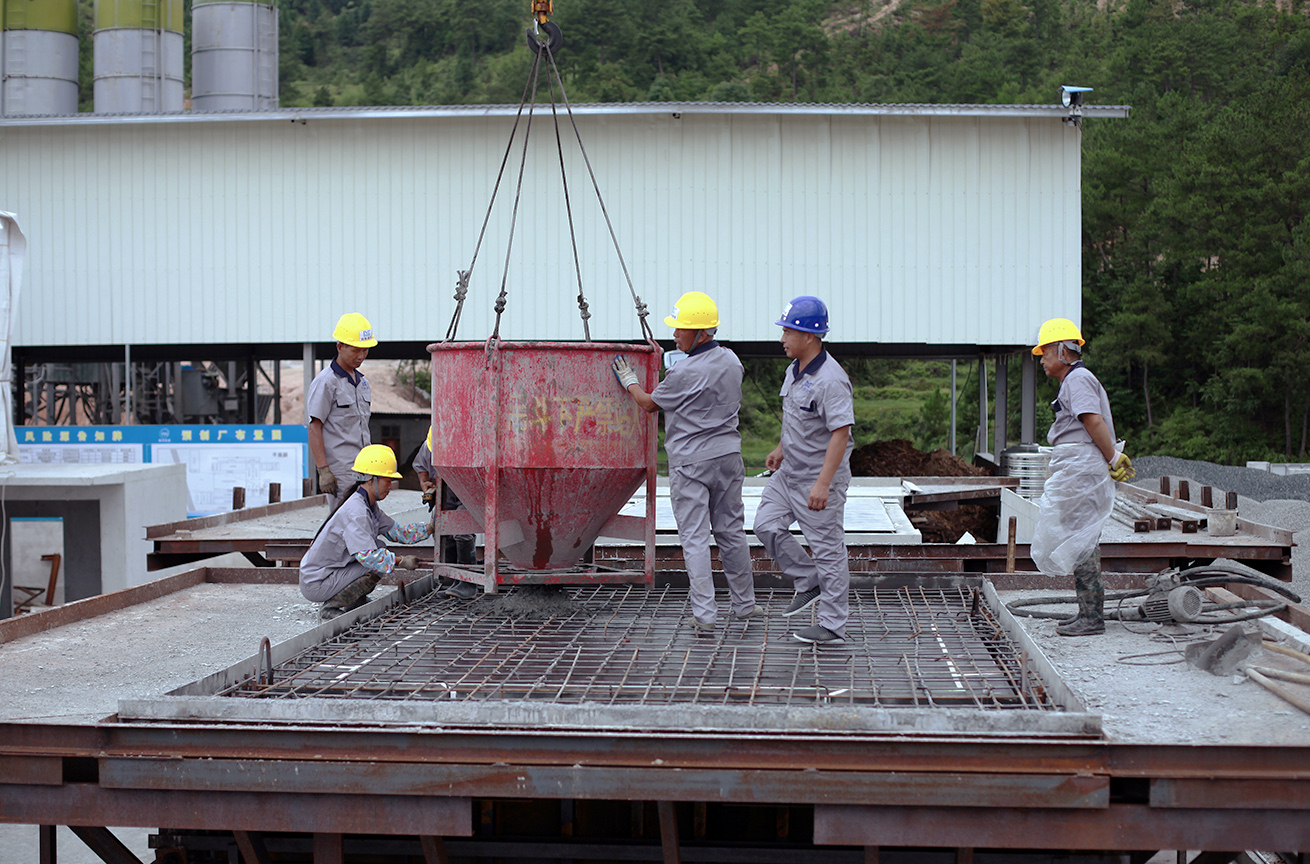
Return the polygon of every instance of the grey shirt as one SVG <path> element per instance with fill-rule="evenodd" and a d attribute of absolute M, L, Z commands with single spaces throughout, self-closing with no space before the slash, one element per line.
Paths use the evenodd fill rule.
<path fill-rule="evenodd" d="M 325 453 L 327 466 L 340 481 L 348 484 L 353 463 L 360 450 L 371 443 L 369 420 L 371 412 L 371 392 L 366 376 L 356 370 L 357 382 L 352 382 L 347 373 L 334 361 L 313 379 L 307 397 L 309 416 L 322 422 Z"/>
<path fill-rule="evenodd" d="M 1052 405 L 1055 415 L 1047 437 L 1051 445 L 1078 443 L 1092 443 L 1092 438 L 1079 418 L 1080 414 L 1092 413 L 1100 415 L 1105 423 L 1112 441 L 1116 439 L 1108 396 L 1097 378 L 1079 361 L 1065 376 L 1060 386 L 1056 401 Z"/>
<path fill-rule="evenodd" d="M 853 390 L 849 378 L 836 360 L 824 350 L 802 371 L 797 360 L 788 367 L 781 391 L 783 410 L 781 441 L 784 459 L 781 472 L 798 481 L 813 483 L 821 473 L 832 431 L 854 424 Z M 850 480 L 849 460 L 854 447 L 851 434 L 833 483 Z"/>
<path fill-rule="evenodd" d="M 665 413 L 665 446 L 671 468 L 741 452 L 741 439 L 738 427 L 738 415 L 742 399 L 741 388 L 744 371 L 741 363 L 732 351 L 712 340 L 698 347 L 674 365 L 651 394 L 651 398 Z"/>
<path fill-rule="evenodd" d="M 412 466 L 415 472 L 422 472 L 428 474 L 430 478 L 433 473 L 432 458 L 432 453 L 425 440 L 412 460 Z"/>
<path fill-rule="evenodd" d="M 354 553 L 386 548 L 384 537 L 396 523 L 376 506 L 370 506 L 366 489 L 358 489 L 329 519 L 300 561 L 300 583 L 311 584 L 329 578 L 349 564 L 357 563 Z"/>

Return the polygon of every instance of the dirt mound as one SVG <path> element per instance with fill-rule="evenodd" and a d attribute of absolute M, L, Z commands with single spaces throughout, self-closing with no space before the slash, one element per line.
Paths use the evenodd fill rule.
<path fill-rule="evenodd" d="M 891 477 L 976 476 L 985 476 L 989 473 L 984 469 L 973 466 L 941 449 L 926 453 L 915 448 L 908 440 L 895 439 L 875 442 L 856 448 L 852 453 L 850 464 L 853 476 Z"/>

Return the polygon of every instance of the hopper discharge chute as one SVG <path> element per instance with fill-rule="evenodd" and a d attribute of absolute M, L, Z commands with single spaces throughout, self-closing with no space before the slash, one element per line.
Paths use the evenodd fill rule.
<path fill-rule="evenodd" d="M 649 329 L 646 307 L 637 296 L 615 238 L 615 249 L 636 306 L 643 344 L 591 342 L 564 164 L 553 86 L 558 86 L 570 122 L 572 117 L 555 62 L 558 28 L 536 46 L 533 68 L 492 195 L 493 204 L 527 106 L 522 147 L 526 156 L 540 70 L 547 65 L 564 195 L 578 285 L 577 297 L 584 337 L 580 342 L 510 341 L 500 339 L 500 324 L 507 300 L 508 251 L 492 336 L 484 341 L 458 341 L 455 335 L 492 208 L 490 204 L 469 269 L 459 272 L 455 311 L 444 340 L 427 346 L 431 356 L 433 470 L 458 496 L 467 509 L 439 512 L 436 534 L 485 533 L 485 562 L 478 566 L 438 563 L 435 573 L 482 586 L 489 593 L 506 584 L 580 584 L 653 581 L 657 418 L 641 410 L 616 382 L 610 363 L 616 354 L 625 354 L 648 392 L 658 383 L 662 354 Z M 644 568 L 635 571 L 598 566 L 589 560 L 591 547 L 599 535 L 645 543 Z M 620 516 L 619 511 L 644 482 L 647 486 L 645 517 Z M 509 233 L 511 247 L 527 159 L 522 158 Z M 590 177 L 612 238 L 614 234 L 593 172 Z M 575 123 L 572 127 L 590 174 L 591 167 Z"/>

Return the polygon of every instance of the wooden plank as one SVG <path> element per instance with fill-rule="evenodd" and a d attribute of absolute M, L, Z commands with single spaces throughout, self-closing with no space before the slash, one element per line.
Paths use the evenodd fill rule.
<path fill-rule="evenodd" d="M 146 527 L 146 538 L 153 540 L 174 534 L 180 530 L 190 531 L 248 521 L 267 516 L 316 507 L 325 506 L 327 502 L 327 495 L 316 495 L 242 510 L 223 513 Z"/>

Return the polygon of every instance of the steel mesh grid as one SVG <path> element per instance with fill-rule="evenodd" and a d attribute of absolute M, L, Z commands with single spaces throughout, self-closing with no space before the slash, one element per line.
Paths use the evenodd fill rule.
<path fill-rule="evenodd" d="M 697 633 L 689 623 L 690 607 L 686 591 L 628 586 L 588 586 L 563 589 L 570 602 L 552 604 L 553 613 L 539 618 L 514 618 L 492 597 L 470 605 L 437 593 L 393 608 L 295 656 L 275 668 L 272 685 L 246 679 L 218 695 L 272 699 L 322 698 L 389 700 L 538 700 L 555 703 L 800 705 L 830 703 L 882 707 L 957 707 L 1059 711 L 979 592 L 967 586 L 852 589 L 846 644 L 819 648 L 794 640 L 789 633 L 811 622 L 815 609 L 787 619 L 780 614 L 794 596 L 791 591 L 756 590 L 757 602 L 771 612 L 766 618 L 720 620 L 713 636 Z"/>

